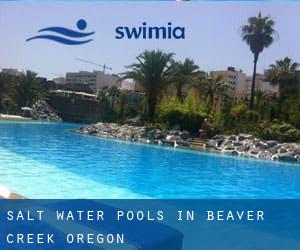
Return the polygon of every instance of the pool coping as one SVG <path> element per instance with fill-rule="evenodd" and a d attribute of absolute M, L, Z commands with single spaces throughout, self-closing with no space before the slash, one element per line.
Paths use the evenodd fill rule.
<path fill-rule="evenodd" d="M 25 117 L 17 115 L 9 115 L 0 113 L 0 120 L 9 121 L 32 121 L 32 118 Z"/>

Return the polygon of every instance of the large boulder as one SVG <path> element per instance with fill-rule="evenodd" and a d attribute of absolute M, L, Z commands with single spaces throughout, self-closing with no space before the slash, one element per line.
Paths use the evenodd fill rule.
<path fill-rule="evenodd" d="M 139 116 L 137 116 L 137 117 L 129 119 L 126 121 L 126 124 L 133 126 L 143 126 L 144 124 L 144 120 Z"/>
<path fill-rule="evenodd" d="M 187 131 L 182 131 L 181 133 L 180 131 L 180 136 L 182 140 L 189 140 L 187 139 L 191 138 L 191 136 L 189 132 Z"/>
<path fill-rule="evenodd" d="M 62 121 L 62 120 L 56 113 L 48 103 L 42 100 L 39 100 L 33 105 L 31 113 L 32 114 L 32 118 L 36 120 L 40 120 L 55 121 Z"/>
<path fill-rule="evenodd" d="M 223 140 L 224 142 L 225 136 L 223 135 L 218 134 L 216 135 L 215 135 L 210 139 L 215 140 Z"/>
<path fill-rule="evenodd" d="M 248 139 L 253 139 L 253 135 L 247 134 L 239 134 L 237 137 L 238 141 L 243 141 L 247 139 L 250 140 Z"/>
<path fill-rule="evenodd" d="M 297 162 L 297 159 L 295 154 L 293 153 L 295 152 L 287 152 L 285 153 L 281 153 L 277 154 L 277 156 L 278 160 L 292 162 Z"/>

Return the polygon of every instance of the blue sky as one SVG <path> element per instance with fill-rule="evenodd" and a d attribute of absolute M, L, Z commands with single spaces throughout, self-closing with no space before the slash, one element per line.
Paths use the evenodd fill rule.
<path fill-rule="evenodd" d="M 292 2 L 281 3 L 259 2 L 230 2 L 172 3 L 168 2 L 162 3 L 98 3 L 94 2 L 86 3 L 75 2 L 35 3 L 16 3 L 0 2 L 0 68 L 13 67 L 23 69 L 31 69 L 48 78 L 65 75 L 67 71 L 90 70 L 97 69 L 97 67 L 76 60 L 75 58 L 81 58 L 101 64 L 105 63 L 114 69 L 110 73 L 119 73 L 124 71 L 124 66 L 133 63 L 137 55 L 146 49 L 160 49 L 164 51 L 176 53 L 176 59 L 181 60 L 187 57 L 194 59 L 201 69 L 206 70 L 224 69 L 230 65 L 251 74 L 253 57 L 246 44 L 241 41 L 240 32 L 241 25 L 247 22 L 248 17 L 256 14 L 260 11 L 265 15 L 270 15 L 275 21 L 279 39 L 261 54 L 257 70 L 261 72 L 276 60 L 288 56 L 294 60 L 300 62 L 300 45 L 298 41 L 300 37 L 300 3 Z M 150 25 L 164 26 L 170 21 L 175 25 L 186 27 L 186 40 L 118 40 L 114 38 L 116 26 L 140 26 L 144 20 Z M 39 29 L 50 26 L 61 26 L 76 29 L 76 23 L 79 18 L 83 18 L 89 22 L 86 31 L 95 31 L 94 40 L 90 43 L 78 46 L 67 46 L 43 40 L 24 41 L 29 37 L 36 35 Z"/>

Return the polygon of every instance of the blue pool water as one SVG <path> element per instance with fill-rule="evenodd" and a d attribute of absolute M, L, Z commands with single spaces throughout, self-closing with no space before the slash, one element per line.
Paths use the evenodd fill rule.
<path fill-rule="evenodd" d="M 0 183 L 8 187 L 12 190 L 29 198 L 171 198 L 300 198 L 300 164 L 275 163 L 192 151 L 103 139 L 73 133 L 71 129 L 80 126 L 65 123 L 13 122 L 0 122 Z"/>

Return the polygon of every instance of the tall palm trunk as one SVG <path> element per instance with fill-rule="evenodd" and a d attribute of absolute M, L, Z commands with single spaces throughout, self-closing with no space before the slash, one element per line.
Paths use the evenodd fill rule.
<path fill-rule="evenodd" d="M 153 95 L 152 95 L 148 97 L 148 117 L 151 119 L 149 120 L 153 120 L 155 112 L 157 101 L 157 97 Z"/>
<path fill-rule="evenodd" d="M 258 58 L 259 54 L 255 54 L 254 57 L 254 65 L 253 72 L 252 81 L 251 90 L 250 105 L 250 109 L 253 109 L 254 105 L 254 97 L 255 91 L 256 75 L 256 71 Z"/>
<path fill-rule="evenodd" d="M 176 86 L 177 90 L 177 94 L 176 92 L 177 97 L 181 103 L 183 101 L 182 86 L 183 85 L 179 84 Z"/>
<path fill-rule="evenodd" d="M 209 96 L 211 108 L 212 107 L 214 106 L 214 95 L 213 90 L 210 90 L 208 94 Z"/>
<path fill-rule="evenodd" d="M 111 110 L 114 110 L 115 104 L 115 96 L 114 95 L 110 98 L 112 98 L 111 101 Z"/>

